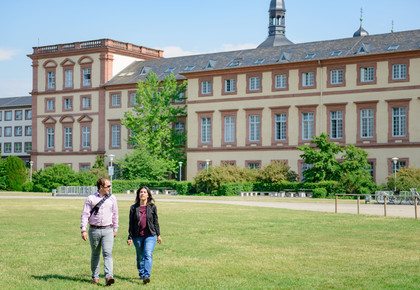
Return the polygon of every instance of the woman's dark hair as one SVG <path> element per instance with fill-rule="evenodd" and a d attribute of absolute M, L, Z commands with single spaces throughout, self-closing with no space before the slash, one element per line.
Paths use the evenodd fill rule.
<path fill-rule="evenodd" d="M 147 193 L 148 193 L 147 204 L 153 204 L 155 200 L 154 199 L 152 196 L 152 194 L 150 190 L 147 186 L 143 186 L 139 188 L 136 192 L 135 204 L 136 203 L 140 203 L 140 193 L 141 189 L 146 189 Z"/>

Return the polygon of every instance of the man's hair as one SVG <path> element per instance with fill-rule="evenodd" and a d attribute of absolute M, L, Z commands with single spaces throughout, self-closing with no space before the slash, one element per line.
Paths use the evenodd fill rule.
<path fill-rule="evenodd" d="M 97 184 L 96 184 L 98 191 L 100 188 L 100 187 L 105 185 L 105 181 L 109 179 L 102 177 L 97 180 Z"/>

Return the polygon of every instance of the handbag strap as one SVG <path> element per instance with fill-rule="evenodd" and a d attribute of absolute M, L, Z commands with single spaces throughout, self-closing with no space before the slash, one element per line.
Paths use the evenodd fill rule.
<path fill-rule="evenodd" d="M 102 205 L 111 195 L 112 194 L 108 194 L 106 195 L 91 209 L 90 214 L 94 213 L 94 215 L 98 215 L 97 214 L 99 210 L 99 209 Z"/>

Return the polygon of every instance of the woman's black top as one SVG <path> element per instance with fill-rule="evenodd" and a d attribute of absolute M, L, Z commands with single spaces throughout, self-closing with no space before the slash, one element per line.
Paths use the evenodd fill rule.
<path fill-rule="evenodd" d="M 128 232 L 129 232 L 128 240 L 132 240 L 133 237 L 138 237 L 140 229 L 139 211 L 140 207 L 140 203 L 136 203 L 130 207 L 129 220 L 129 228 Z M 160 230 L 158 221 L 157 208 L 154 204 L 147 204 L 146 209 L 147 225 L 151 235 L 155 235 L 160 236 Z"/>

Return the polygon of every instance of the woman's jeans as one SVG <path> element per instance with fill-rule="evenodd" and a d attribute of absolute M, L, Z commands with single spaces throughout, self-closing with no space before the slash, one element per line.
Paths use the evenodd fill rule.
<path fill-rule="evenodd" d="M 91 261 L 92 279 L 99 279 L 100 265 L 100 253 L 102 248 L 103 257 L 104 261 L 104 270 L 105 278 L 113 277 L 113 261 L 112 252 L 114 240 L 114 233 L 113 228 L 99 229 L 94 228 L 90 227 L 88 232 L 91 248 Z"/>
<path fill-rule="evenodd" d="M 137 261 L 137 267 L 139 271 L 139 275 L 141 279 L 149 278 L 151 274 L 150 274 L 152 266 L 152 257 L 154 248 L 157 240 L 157 236 L 137 237 L 133 238 L 133 242 L 136 249 Z"/>

